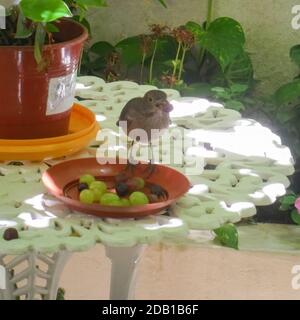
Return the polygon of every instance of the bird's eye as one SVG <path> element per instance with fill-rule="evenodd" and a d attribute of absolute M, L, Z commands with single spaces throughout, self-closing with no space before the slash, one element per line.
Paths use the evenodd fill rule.
<path fill-rule="evenodd" d="M 147 100 L 150 102 L 154 101 L 153 100 L 151 97 Z"/>

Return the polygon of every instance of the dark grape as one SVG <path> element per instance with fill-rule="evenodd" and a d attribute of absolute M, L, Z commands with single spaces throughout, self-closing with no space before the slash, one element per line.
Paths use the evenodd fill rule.
<path fill-rule="evenodd" d="M 89 188 L 88 184 L 84 183 L 80 183 L 78 186 L 78 189 L 80 192 Z"/>
<path fill-rule="evenodd" d="M 119 197 L 123 197 L 127 195 L 129 192 L 129 188 L 127 184 L 123 182 L 121 182 L 116 185 L 116 191 Z"/>
<path fill-rule="evenodd" d="M 14 228 L 10 228 L 6 229 L 3 235 L 4 240 L 10 241 L 11 240 L 18 239 L 19 237 L 18 231 Z"/>

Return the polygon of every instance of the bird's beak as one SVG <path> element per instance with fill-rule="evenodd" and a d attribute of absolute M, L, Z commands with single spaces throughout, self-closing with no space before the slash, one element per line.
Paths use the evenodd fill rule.
<path fill-rule="evenodd" d="M 167 101 L 163 101 L 161 105 L 162 105 L 162 109 L 164 112 L 171 113 L 169 112 L 173 111 L 173 107 L 172 104 L 171 104 Z"/>

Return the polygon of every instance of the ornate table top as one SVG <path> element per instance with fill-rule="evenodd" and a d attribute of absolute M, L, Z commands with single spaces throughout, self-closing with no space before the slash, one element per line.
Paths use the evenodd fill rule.
<path fill-rule="evenodd" d="M 171 166 L 187 175 L 194 187 L 165 214 L 138 220 L 125 220 L 103 219 L 72 212 L 61 203 L 45 193 L 45 189 L 41 181 L 41 174 L 50 165 L 66 159 L 95 156 L 99 145 L 105 146 L 101 136 L 89 148 L 71 157 L 46 161 L 42 163 L 32 163 L 20 161 L 0 164 L 0 254 L 20 254 L 34 250 L 46 253 L 52 253 L 61 250 L 79 251 L 86 250 L 97 242 L 113 246 L 130 246 L 140 243 L 153 243 L 161 241 L 178 241 L 190 235 L 190 230 L 213 230 L 228 222 L 236 223 L 243 218 L 254 216 L 256 212 L 255 206 L 268 205 L 274 202 L 278 196 L 282 196 L 289 185 L 288 176 L 294 172 L 292 156 L 289 149 L 281 144 L 280 138 L 254 120 L 243 119 L 239 113 L 203 99 L 193 98 L 181 98 L 177 91 L 170 89 L 164 89 L 175 108 L 172 114 L 173 125 L 167 133 L 173 138 L 164 143 L 177 152 L 171 159 Z M 95 112 L 102 129 L 100 135 L 113 136 L 118 136 L 118 129 L 115 124 L 121 109 L 127 101 L 134 97 L 140 96 L 156 87 L 125 81 L 106 83 L 101 79 L 94 77 L 79 77 L 76 93 L 80 103 Z M 9 241 L 3 240 L 3 231 L 9 227 L 18 228 L 20 239 Z M 182 157 L 183 163 L 179 165 L 175 159 L 179 153 Z M 156 145 L 158 154 L 162 159 L 163 151 Z M 140 152 L 141 158 L 146 147 L 141 145 Z M 202 165 L 194 168 L 195 163 Z M 184 139 L 184 144 L 177 143 Z"/>

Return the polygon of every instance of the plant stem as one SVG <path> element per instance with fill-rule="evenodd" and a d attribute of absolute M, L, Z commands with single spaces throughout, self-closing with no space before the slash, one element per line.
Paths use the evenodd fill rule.
<path fill-rule="evenodd" d="M 179 58 L 179 56 L 181 49 L 181 42 L 179 42 L 178 45 L 178 47 L 175 60 L 175 64 L 173 69 L 173 73 L 172 76 L 175 77 L 177 70 Z"/>
<path fill-rule="evenodd" d="M 158 38 L 157 40 L 156 38 L 155 43 L 153 54 L 151 60 L 150 66 L 149 77 L 149 83 L 152 84 L 153 76 L 153 70 L 154 62 L 156 54 L 158 43 Z"/>
<path fill-rule="evenodd" d="M 36 31 L 35 33 L 34 52 L 34 56 L 37 63 L 40 67 L 42 65 L 43 59 L 42 52 L 43 46 L 45 42 L 46 33 L 44 24 L 42 23 L 37 23 Z"/>
<path fill-rule="evenodd" d="M 213 12 L 213 0 L 208 0 L 208 9 L 206 22 L 206 26 L 205 30 L 207 30 L 212 20 Z"/>
<path fill-rule="evenodd" d="M 141 67 L 140 74 L 140 84 L 144 83 L 143 82 L 144 69 L 146 56 L 145 51 L 143 54 Z"/>
<path fill-rule="evenodd" d="M 208 0 L 208 9 L 207 14 L 205 27 L 205 31 L 207 31 L 211 23 L 213 15 L 213 0 Z M 205 48 L 202 47 L 199 54 L 199 63 L 200 69 L 203 63 L 206 51 Z"/>
<path fill-rule="evenodd" d="M 206 51 L 203 47 L 201 47 L 199 55 L 199 65 L 201 69 L 203 63 Z"/>
<path fill-rule="evenodd" d="M 183 48 L 183 50 L 180 66 L 178 76 L 178 81 L 180 81 L 182 76 L 184 63 L 187 50 L 187 48 Z"/>

